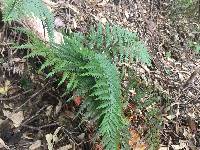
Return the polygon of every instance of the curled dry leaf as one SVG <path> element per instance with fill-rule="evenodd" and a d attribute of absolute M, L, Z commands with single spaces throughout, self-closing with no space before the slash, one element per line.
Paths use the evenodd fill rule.
<path fill-rule="evenodd" d="M 46 112 L 45 112 L 48 117 L 50 117 L 53 109 L 53 106 L 51 105 L 47 107 Z"/>
<path fill-rule="evenodd" d="M 53 144 L 54 146 L 53 140 L 53 136 L 50 132 L 50 134 L 48 134 L 45 136 L 46 138 L 48 149 L 49 150 L 53 150 Z"/>
<path fill-rule="evenodd" d="M 62 105 L 62 101 L 59 100 L 59 102 L 56 107 L 55 109 L 55 113 L 54 111 L 55 115 L 59 115 L 57 114 L 61 111 L 63 103 Z"/>
<path fill-rule="evenodd" d="M 60 132 L 61 127 L 59 127 L 55 130 L 54 134 L 50 134 L 52 133 L 46 135 L 46 137 L 45 135 L 47 143 L 48 149 L 49 150 L 53 150 L 54 143 L 55 144 L 59 141 L 58 134 L 59 130 Z"/>

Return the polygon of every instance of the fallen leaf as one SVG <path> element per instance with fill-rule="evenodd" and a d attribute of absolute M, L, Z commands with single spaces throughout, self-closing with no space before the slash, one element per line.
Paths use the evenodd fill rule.
<path fill-rule="evenodd" d="M 136 145 L 137 142 L 139 142 L 140 138 L 139 134 L 134 130 L 131 130 L 130 133 L 131 135 L 131 139 L 129 140 L 129 144 L 131 147 L 135 145 Z"/>
<path fill-rule="evenodd" d="M 78 28 L 77 27 L 77 23 L 75 19 L 73 18 L 72 22 L 73 20 L 74 29 Z"/>
<path fill-rule="evenodd" d="M 78 136 L 77 137 L 78 139 L 83 140 L 85 136 L 85 133 L 82 133 Z"/>
<path fill-rule="evenodd" d="M 59 141 L 58 134 L 59 130 L 60 132 L 61 127 L 58 127 L 54 132 L 54 134 L 50 134 L 52 133 L 46 135 L 46 137 L 45 135 L 47 143 L 48 149 L 49 150 L 53 150 L 54 143 L 55 144 Z"/>
<path fill-rule="evenodd" d="M 133 149 L 136 150 L 146 150 L 147 146 L 146 144 L 142 143 L 141 144 L 139 143 L 135 145 Z"/>
<path fill-rule="evenodd" d="M 72 145 L 68 144 L 70 145 L 66 145 L 64 146 L 59 148 L 58 150 L 69 150 L 73 148 Z"/>
<path fill-rule="evenodd" d="M 24 135 L 23 136 L 22 135 L 23 139 L 33 140 L 33 137 L 31 137 L 31 133 L 26 133 L 28 132 L 22 134 Z"/>
<path fill-rule="evenodd" d="M 54 23 L 55 23 L 55 27 L 59 28 L 60 27 L 65 27 L 65 25 L 61 18 L 60 17 L 56 17 Z"/>
<path fill-rule="evenodd" d="M 49 150 L 53 150 L 53 144 L 54 146 L 53 140 L 53 136 L 50 132 L 50 134 L 48 134 L 45 136 L 46 138 L 48 149 Z"/>
<path fill-rule="evenodd" d="M 65 115 L 71 119 L 75 118 L 75 114 L 73 112 L 69 111 L 66 110 L 65 113 Z"/>
<path fill-rule="evenodd" d="M 128 91 L 130 92 L 132 97 L 134 97 L 136 94 L 135 89 L 130 90 Z"/>
<path fill-rule="evenodd" d="M 46 115 L 46 116 L 50 117 L 53 109 L 53 106 L 51 105 L 46 108 L 46 113 L 45 111 Z"/>
<path fill-rule="evenodd" d="M 8 150 L 10 149 L 0 137 L 0 149 L 4 148 Z"/>
<path fill-rule="evenodd" d="M 2 87 L 0 87 L 0 94 L 5 95 L 6 95 L 10 87 L 10 81 L 8 80 L 6 80 L 4 86 Z"/>
<path fill-rule="evenodd" d="M 0 125 L 5 121 L 1 119 L 0 119 Z"/>
<path fill-rule="evenodd" d="M 78 96 L 74 98 L 74 102 L 76 106 L 79 106 L 81 103 L 81 96 Z"/>
<path fill-rule="evenodd" d="M 167 119 L 172 120 L 177 116 L 174 115 L 170 115 L 166 116 Z"/>
<path fill-rule="evenodd" d="M 19 127 L 22 122 L 24 119 L 23 111 L 19 111 L 19 112 L 12 114 L 11 117 L 8 118 L 11 119 L 13 123 L 13 124 L 15 127 Z"/>
<path fill-rule="evenodd" d="M 103 150 L 103 146 L 100 144 L 95 144 L 95 146 L 94 150 Z"/>
<path fill-rule="evenodd" d="M 3 110 L 3 112 L 4 116 L 5 116 L 10 119 L 13 123 L 13 124 L 15 127 L 19 127 L 23 120 L 24 120 L 23 111 L 19 111 L 19 112 L 13 114 L 13 113 L 7 110 Z"/>
<path fill-rule="evenodd" d="M 101 23 L 103 23 L 105 25 L 107 21 L 107 19 L 105 18 L 101 18 Z"/>
<path fill-rule="evenodd" d="M 34 142 L 29 148 L 29 150 L 35 150 L 41 147 L 41 140 L 38 140 Z"/>
<path fill-rule="evenodd" d="M 54 131 L 53 138 L 53 142 L 56 143 L 57 143 L 59 139 L 58 136 L 58 132 L 60 131 L 61 127 L 59 127 Z"/>
<path fill-rule="evenodd" d="M 130 131 L 131 137 L 130 141 L 129 139 L 129 144 L 132 149 L 135 150 L 145 150 L 147 148 L 147 144 L 143 143 L 140 142 L 140 136 L 137 131 L 133 130 Z"/>
<path fill-rule="evenodd" d="M 12 114 L 12 112 L 7 110 L 3 110 L 5 109 L 2 110 L 5 117 L 10 118 Z"/>
<path fill-rule="evenodd" d="M 169 150 L 169 148 L 167 147 L 160 147 L 159 150 Z"/>
<path fill-rule="evenodd" d="M 55 110 L 55 115 L 56 115 L 61 111 L 62 107 L 62 105 L 63 105 L 61 101 L 59 99 L 59 102 L 56 107 Z"/>

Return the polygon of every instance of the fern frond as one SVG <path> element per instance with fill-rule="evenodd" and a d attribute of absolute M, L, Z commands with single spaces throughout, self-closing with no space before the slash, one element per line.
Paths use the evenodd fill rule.
<path fill-rule="evenodd" d="M 4 21 L 10 21 L 23 19 L 26 17 L 33 17 L 33 16 L 38 18 L 42 21 L 44 25 L 47 30 L 50 41 L 53 42 L 54 36 L 53 30 L 54 28 L 54 19 L 53 15 L 49 10 L 42 0 L 4 0 L 3 3 L 4 8 L 3 11 L 3 17 Z"/>
<path fill-rule="evenodd" d="M 98 110 L 98 116 L 100 122 L 98 134 L 102 136 L 102 142 L 105 148 L 109 150 L 114 149 L 112 150 L 117 149 L 120 143 L 120 135 L 119 131 L 120 131 L 123 125 L 123 119 L 122 105 L 121 98 L 120 79 L 118 74 L 117 69 L 104 55 L 100 54 L 96 54 L 94 58 L 88 63 L 86 68 L 88 69 L 87 74 L 93 76 L 93 74 L 98 74 L 98 77 L 96 79 L 96 83 L 93 87 L 93 91 L 91 95 L 89 96 L 96 97 L 94 102 L 90 102 L 95 104 L 91 105 L 96 108 L 89 108 L 92 109 L 87 111 L 91 112 L 94 109 Z M 96 65 L 96 68 L 93 66 Z M 92 66 L 93 67 L 88 67 L 88 66 Z"/>
<path fill-rule="evenodd" d="M 116 66 L 109 58 L 110 56 L 106 52 L 102 53 L 101 52 L 105 48 L 118 58 L 122 59 L 123 61 L 131 57 L 139 59 L 141 54 L 142 47 L 138 48 L 142 44 L 137 41 L 132 41 L 129 37 L 133 37 L 132 33 L 127 32 L 118 27 L 107 29 L 106 33 L 110 33 L 111 37 L 103 35 L 103 27 L 99 31 L 94 33 L 95 37 L 102 44 L 107 44 L 102 47 L 99 44 L 100 52 L 93 51 L 88 47 L 87 47 L 83 37 L 77 34 L 64 37 L 64 43 L 60 45 L 54 44 L 51 47 L 47 46 L 41 41 L 31 35 L 32 52 L 29 56 L 45 56 L 45 61 L 41 68 L 42 69 L 48 67 L 49 71 L 47 77 L 50 77 L 59 73 L 63 75 L 58 85 L 60 85 L 67 82 L 66 88 L 66 92 L 76 91 L 79 94 L 84 98 L 83 102 L 80 109 L 85 113 L 85 117 L 97 123 L 98 127 L 97 131 L 102 140 L 102 144 L 106 150 L 116 150 L 124 144 L 121 141 L 124 135 L 121 134 L 126 125 L 123 113 L 120 75 Z M 98 47 L 94 41 L 94 47 Z M 109 41 L 106 43 L 105 39 Z M 114 46 L 115 50 L 112 50 Z"/>
<path fill-rule="evenodd" d="M 124 62 L 128 62 L 132 63 L 134 60 L 138 60 L 143 63 L 149 65 L 151 64 L 151 60 L 150 55 L 149 55 L 147 50 L 142 42 L 140 42 L 135 33 L 133 33 L 123 28 L 118 26 L 114 26 L 112 27 L 108 24 L 107 23 L 105 27 L 101 24 L 97 25 L 97 30 L 94 30 L 94 28 L 91 28 L 88 40 L 86 43 L 91 46 L 90 47 L 98 49 L 100 52 L 102 51 L 109 55 L 109 57 L 114 58 L 114 62 L 119 62 L 117 61 Z M 103 28 L 105 28 L 104 32 L 103 33 Z"/>

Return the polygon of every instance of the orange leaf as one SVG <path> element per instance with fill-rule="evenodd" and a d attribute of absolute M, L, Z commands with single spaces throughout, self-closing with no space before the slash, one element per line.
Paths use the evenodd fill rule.
<path fill-rule="evenodd" d="M 138 135 L 137 131 L 133 130 L 130 131 L 131 137 L 130 141 L 129 139 L 129 144 L 131 147 L 137 144 L 138 141 L 139 143 L 140 138 L 139 133 Z"/>
<path fill-rule="evenodd" d="M 74 98 L 74 102 L 76 106 L 79 106 L 81 103 L 81 98 L 82 100 L 81 96 L 77 96 Z"/>
<path fill-rule="evenodd" d="M 129 144 L 132 149 L 135 150 L 145 150 L 147 148 L 147 144 L 141 142 L 140 136 L 136 130 L 132 129 L 130 130 L 131 138 L 129 141 Z"/>

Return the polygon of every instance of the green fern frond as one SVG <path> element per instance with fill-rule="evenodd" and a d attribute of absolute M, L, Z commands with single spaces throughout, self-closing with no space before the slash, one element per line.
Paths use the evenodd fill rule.
<path fill-rule="evenodd" d="M 47 30 L 50 41 L 53 42 L 54 36 L 53 30 L 54 28 L 54 19 L 53 15 L 49 10 L 42 0 L 4 0 L 3 3 L 4 8 L 3 11 L 3 17 L 4 21 L 10 21 L 23 19 L 26 17 L 33 17 L 33 16 L 38 18 L 42 21 L 44 25 Z"/>
<path fill-rule="evenodd" d="M 109 57 L 114 58 L 114 62 L 128 62 L 132 63 L 134 60 L 138 60 L 143 63 L 149 65 L 151 64 L 151 60 L 150 55 L 149 55 L 147 50 L 142 42 L 140 42 L 135 33 L 133 33 L 123 28 L 118 26 L 114 26 L 112 27 L 108 24 L 105 25 L 105 27 L 101 24 L 99 24 L 96 31 L 93 26 L 90 31 L 88 41 L 86 41 L 86 43 L 91 46 L 90 47 L 98 49 L 101 53 L 103 49 L 104 53 L 108 54 Z"/>
<path fill-rule="evenodd" d="M 94 101 L 92 103 L 95 108 L 91 108 L 92 110 L 87 111 L 91 112 L 94 109 L 98 110 L 99 114 L 98 113 L 100 124 L 99 129 L 98 131 L 100 136 L 102 136 L 102 142 L 105 148 L 109 150 L 114 149 L 112 150 L 117 149 L 120 143 L 120 135 L 119 131 L 120 131 L 123 125 L 123 115 L 122 108 L 120 83 L 120 79 L 118 74 L 117 69 L 104 55 L 100 54 L 96 54 L 94 58 L 89 62 L 87 66 L 88 71 L 88 75 L 98 74 L 99 75 L 96 79 L 96 83 L 93 87 L 93 91 L 91 95 L 89 96 L 96 97 Z M 96 69 L 92 66 L 96 65 Z M 90 65 L 93 67 L 88 67 Z"/>

